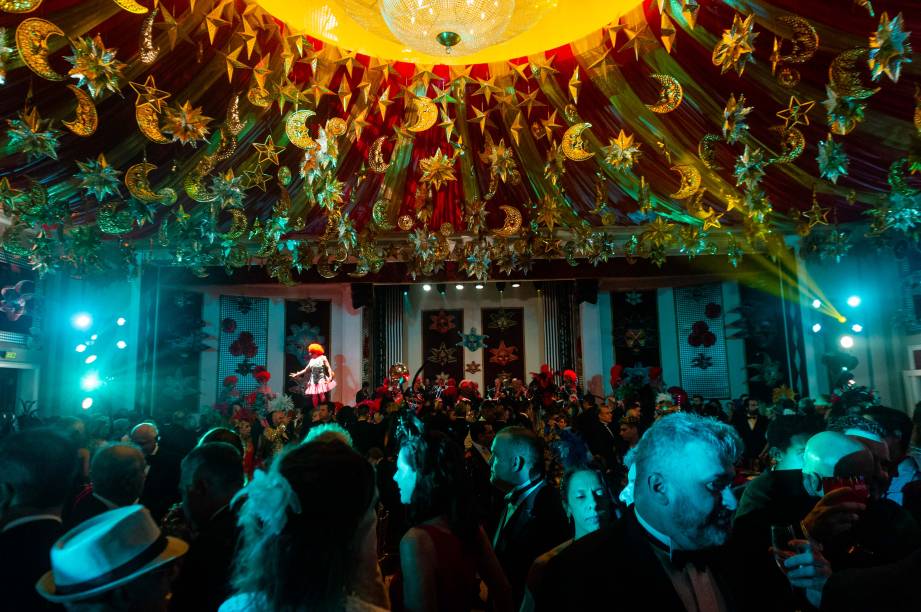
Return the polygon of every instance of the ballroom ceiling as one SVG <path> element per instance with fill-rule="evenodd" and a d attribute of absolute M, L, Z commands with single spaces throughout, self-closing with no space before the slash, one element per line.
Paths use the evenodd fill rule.
<path fill-rule="evenodd" d="M 40 271 L 113 278 L 142 264 L 186 267 L 199 276 L 258 265 L 279 282 L 294 283 L 309 269 L 326 279 L 425 278 L 449 274 L 483 280 L 527 276 L 537 262 L 554 261 L 583 269 L 618 261 L 664 264 L 669 257 L 719 259 L 729 272 L 751 253 L 778 254 L 794 242 L 805 256 L 841 261 L 857 248 L 914 248 L 921 219 L 921 100 L 918 63 L 911 49 L 921 16 L 911 0 L 730 1 L 678 0 L 640 3 L 560 2 L 533 29 L 506 43 L 507 51 L 487 48 L 460 64 L 406 62 L 387 32 L 364 36 L 355 23 L 312 30 L 304 16 L 320 3 L 300 3 L 302 15 L 282 13 L 272 2 L 149 0 L 0 0 L 0 67 L 2 247 Z M 532 40 L 554 47 L 536 51 Z"/>

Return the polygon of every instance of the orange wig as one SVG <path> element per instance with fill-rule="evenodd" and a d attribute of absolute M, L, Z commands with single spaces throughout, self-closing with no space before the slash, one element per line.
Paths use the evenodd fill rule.
<path fill-rule="evenodd" d="M 325 354 L 324 348 L 320 344 L 316 343 L 312 343 L 307 347 L 308 353 L 315 353 L 319 355 Z"/>

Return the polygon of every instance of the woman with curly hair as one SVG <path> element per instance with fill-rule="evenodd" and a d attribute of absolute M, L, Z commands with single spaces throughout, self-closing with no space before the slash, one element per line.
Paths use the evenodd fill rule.
<path fill-rule="evenodd" d="M 329 399 L 328 392 L 336 387 L 335 374 L 325 354 L 323 346 L 317 343 L 311 343 L 307 349 L 310 359 L 302 370 L 289 375 L 294 378 L 307 374 L 302 391 L 307 396 L 312 408 Z"/>
<path fill-rule="evenodd" d="M 474 607 L 480 607 L 478 574 L 486 584 L 495 611 L 512 610 L 511 589 L 484 531 L 477 522 L 473 505 L 472 484 L 466 471 L 463 449 L 445 434 L 433 431 L 406 439 L 400 448 L 394 479 L 400 491 L 401 502 L 409 507 L 410 518 L 414 524 L 403 537 L 400 544 L 400 570 L 391 585 L 391 595 L 395 610 L 453 612 L 467 612 Z"/>
<path fill-rule="evenodd" d="M 297 446 L 289 446 L 276 458 L 267 472 L 257 471 L 253 480 L 236 497 L 244 499 L 239 514 L 241 537 L 235 559 L 232 584 L 237 594 L 220 606 L 220 612 L 291 612 L 307 610 L 322 612 L 377 612 L 390 608 L 377 562 L 376 513 L 377 496 L 374 471 L 371 465 L 340 436 L 322 436 Z"/>

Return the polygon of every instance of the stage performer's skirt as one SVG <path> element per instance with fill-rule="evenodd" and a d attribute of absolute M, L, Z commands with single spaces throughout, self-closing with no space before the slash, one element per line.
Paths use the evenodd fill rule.
<path fill-rule="evenodd" d="M 334 380 L 324 379 L 315 384 L 311 382 L 307 383 L 303 390 L 304 395 L 316 395 L 325 393 L 332 390 L 336 387 L 336 381 Z"/>

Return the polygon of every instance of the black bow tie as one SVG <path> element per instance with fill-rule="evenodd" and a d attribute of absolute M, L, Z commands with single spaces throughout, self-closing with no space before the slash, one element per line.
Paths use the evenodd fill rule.
<path fill-rule="evenodd" d="M 688 564 L 692 564 L 699 570 L 703 570 L 712 565 L 716 555 L 716 549 L 707 549 L 688 551 L 671 549 L 647 531 L 643 529 L 648 541 L 652 546 L 668 555 L 670 564 L 677 570 L 683 570 Z"/>

